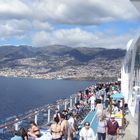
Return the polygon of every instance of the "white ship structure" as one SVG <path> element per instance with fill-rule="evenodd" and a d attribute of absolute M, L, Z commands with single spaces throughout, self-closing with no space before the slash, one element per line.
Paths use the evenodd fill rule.
<path fill-rule="evenodd" d="M 134 34 L 134 38 L 129 41 L 127 45 L 127 50 L 125 58 L 122 65 L 121 74 L 121 88 L 122 92 L 125 97 L 125 102 L 129 103 L 128 104 L 129 109 L 133 117 L 138 114 L 138 103 L 140 99 L 140 33 L 135 36 Z M 133 4 L 139 11 L 140 13 L 140 0 L 131 0 L 131 1 Z"/>

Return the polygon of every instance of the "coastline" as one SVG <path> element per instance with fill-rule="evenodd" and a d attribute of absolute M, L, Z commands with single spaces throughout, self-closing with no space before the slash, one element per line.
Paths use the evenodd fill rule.
<path fill-rule="evenodd" d="M 40 77 L 32 76 L 26 75 L 28 76 L 23 75 L 25 76 L 19 75 L 21 76 L 17 75 L 19 76 L 15 75 L 0 75 L 0 77 L 4 77 L 7 78 L 5 77 L 10 78 L 27 78 L 32 79 L 47 80 L 70 80 L 85 81 L 93 81 L 93 80 L 97 82 L 105 82 L 109 81 L 107 82 L 113 81 L 117 81 L 118 78 L 116 77 L 102 77 L 98 78 L 94 77 L 68 77 L 62 78 L 64 77 L 60 78 L 55 77 L 57 78 L 52 77 L 48 78 L 47 79 L 44 75 L 40 75 Z"/>

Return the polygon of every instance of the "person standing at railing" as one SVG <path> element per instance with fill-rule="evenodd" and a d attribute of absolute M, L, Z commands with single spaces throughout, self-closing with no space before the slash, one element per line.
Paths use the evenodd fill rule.
<path fill-rule="evenodd" d="M 20 132 L 23 139 L 24 140 L 28 140 L 28 136 L 27 133 L 23 127 L 21 129 L 20 127 Z"/>
<path fill-rule="evenodd" d="M 52 140 L 62 140 L 62 135 L 61 128 L 60 121 L 58 116 L 57 115 L 54 119 L 54 123 L 52 124 L 50 128 L 52 137 Z"/>
<path fill-rule="evenodd" d="M 61 119 L 61 124 L 60 122 L 62 135 L 62 140 L 67 140 L 68 134 L 68 122 L 65 118 L 65 115 L 61 113 L 60 115 Z"/>
<path fill-rule="evenodd" d="M 80 140 L 96 140 L 96 136 L 95 136 L 94 132 L 90 126 L 90 123 L 89 122 L 85 122 L 84 125 L 84 126 L 81 130 L 79 134 L 80 138 Z"/>
<path fill-rule="evenodd" d="M 41 137 L 40 136 L 40 130 L 36 123 L 33 121 L 31 121 L 30 124 L 31 124 L 31 128 L 29 128 L 28 133 L 29 136 L 35 138 Z"/>
<path fill-rule="evenodd" d="M 58 117 L 60 122 L 60 111 L 57 107 L 55 110 L 54 116 L 53 114 L 53 119 L 56 117 Z"/>

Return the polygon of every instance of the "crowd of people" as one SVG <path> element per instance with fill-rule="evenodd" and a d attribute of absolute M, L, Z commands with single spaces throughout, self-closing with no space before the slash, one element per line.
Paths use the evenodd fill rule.
<path fill-rule="evenodd" d="M 122 110 L 122 105 L 120 100 L 118 101 L 111 101 L 111 96 L 115 94 L 116 92 L 120 92 L 120 82 L 117 82 L 113 83 L 102 83 L 90 86 L 83 91 L 79 91 L 77 95 L 77 102 L 73 108 L 74 109 L 70 109 L 61 111 L 57 109 L 56 110 L 54 115 L 53 116 L 53 121 L 49 128 L 52 136 L 52 140 L 72 140 L 76 139 L 85 140 L 96 140 L 94 139 L 103 140 L 117 140 L 119 132 L 119 125 L 117 121 L 115 119 L 115 114 L 116 114 Z M 28 130 L 27 133 L 24 128 L 20 128 L 20 137 L 18 132 L 16 131 L 14 137 L 10 139 L 13 140 L 27 140 L 30 138 L 37 138 L 41 136 L 40 130 L 36 123 L 35 122 L 31 122 L 31 126 Z M 90 122 L 86 121 L 83 124 L 82 128 L 79 127 L 79 117 L 80 119 L 82 112 L 83 114 L 85 113 L 85 109 L 86 107 L 90 108 L 90 111 L 96 111 L 98 119 L 98 123 L 97 130 L 98 131 L 94 132 L 91 126 Z"/>

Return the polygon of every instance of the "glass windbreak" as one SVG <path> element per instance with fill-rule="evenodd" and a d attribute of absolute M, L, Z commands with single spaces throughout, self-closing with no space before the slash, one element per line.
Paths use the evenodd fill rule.
<path fill-rule="evenodd" d="M 132 55 L 132 50 L 128 50 L 130 51 L 127 53 L 126 59 L 125 57 L 125 63 L 124 61 L 125 65 L 124 63 L 125 67 L 125 71 L 126 73 L 130 73 L 131 69 Z"/>
<path fill-rule="evenodd" d="M 135 66 L 135 67 L 140 68 L 140 47 L 139 45 L 137 52 L 136 53 Z"/>

